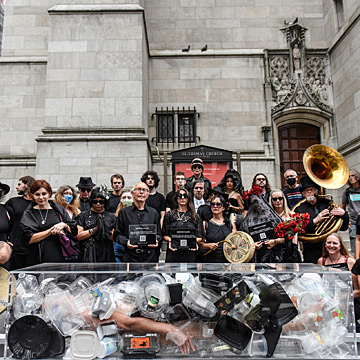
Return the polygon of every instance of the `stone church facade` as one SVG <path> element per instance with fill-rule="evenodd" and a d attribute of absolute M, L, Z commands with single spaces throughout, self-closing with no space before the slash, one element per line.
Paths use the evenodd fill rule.
<path fill-rule="evenodd" d="M 147 168 L 156 170 L 163 178 L 159 190 L 163 192 L 164 174 L 168 177 L 168 192 L 171 184 L 171 152 L 197 145 L 206 145 L 231 151 L 235 166 L 239 165 L 245 188 L 250 187 L 253 175 L 259 171 L 267 174 L 273 187 L 280 187 L 282 172 L 290 167 L 301 172 L 301 154 L 307 146 L 319 142 L 339 150 L 345 157 L 350 167 L 359 168 L 360 62 L 360 4 L 354 0 L 291 0 L 287 1 L 201 0 L 70 0 L 18 0 L 6 2 L 0 63 L 0 180 L 14 186 L 18 178 L 27 174 L 48 180 L 56 188 L 65 183 L 76 184 L 80 176 L 91 176 L 96 184 L 109 184 L 110 175 L 118 171 L 124 175 L 127 185 L 133 185 Z"/>

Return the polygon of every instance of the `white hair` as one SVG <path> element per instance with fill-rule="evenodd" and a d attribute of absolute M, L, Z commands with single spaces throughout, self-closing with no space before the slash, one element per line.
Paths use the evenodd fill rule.
<path fill-rule="evenodd" d="M 287 169 L 284 173 L 284 179 L 286 177 L 286 173 L 290 171 L 294 172 L 296 177 L 297 176 L 298 176 L 297 172 L 292 169 Z"/>

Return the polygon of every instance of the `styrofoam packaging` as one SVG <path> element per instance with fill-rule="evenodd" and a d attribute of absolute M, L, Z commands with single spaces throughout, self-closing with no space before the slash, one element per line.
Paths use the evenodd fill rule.
<path fill-rule="evenodd" d="M 72 359 L 81 360 L 89 360 L 93 359 L 97 357 L 99 352 L 99 340 L 96 332 L 92 331 L 84 330 L 77 330 L 71 335 L 70 346 L 70 354 Z"/>

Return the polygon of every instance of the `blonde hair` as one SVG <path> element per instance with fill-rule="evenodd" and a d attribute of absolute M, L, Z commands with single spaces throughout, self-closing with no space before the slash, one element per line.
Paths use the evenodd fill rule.
<path fill-rule="evenodd" d="M 64 208 L 68 208 L 71 212 L 75 214 L 76 216 L 79 215 L 79 210 L 78 208 L 80 203 L 78 198 L 77 193 L 73 187 L 69 185 L 62 185 L 57 191 L 54 198 L 55 203 L 59 204 L 60 205 Z M 72 191 L 73 195 L 73 199 L 71 203 L 69 205 L 66 201 L 63 196 L 63 194 L 66 190 L 70 190 L 69 189 Z"/>
<path fill-rule="evenodd" d="M 270 194 L 269 202 L 272 209 L 273 207 L 274 211 L 275 209 L 272 202 L 272 197 L 273 193 L 277 192 L 281 193 L 281 195 L 283 198 L 283 203 L 284 213 L 285 217 L 289 217 L 291 212 L 287 204 L 287 201 L 285 196 L 281 189 L 273 189 Z"/>
<path fill-rule="evenodd" d="M 322 256 L 324 257 L 328 257 L 329 255 L 328 251 L 326 248 L 326 243 L 327 239 L 331 236 L 335 236 L 339 241 L 341 246 L 340 253 L 346 257 L 347 258 L 353 258 L 353 257 L 349 252 L 340 234 L 336 233 L 333 233 L 329 234 L 323 243 L 323 247 Z"/>
<path fill-rule="evenodd" d="M 117 207 L 115 215 L 118 216 L 119 212 L 123 209 L 123 205 L 121 201 L 120 199 L 120 201 L 118 207 Z M 129 189 L 123 189 L 121 194 L 120 197 L 121 198 L 121 196 L 125 193 L 130 193 L 134 190 Z M 134 187 L 132 188 L 134 189 Z"/>

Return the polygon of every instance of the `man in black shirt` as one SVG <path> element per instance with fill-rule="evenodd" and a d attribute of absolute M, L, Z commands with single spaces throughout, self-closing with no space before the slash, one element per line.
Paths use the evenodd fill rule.
<path fill-rule="evenodd" d="M 157 173 L 154 171 L 147 171 L 141 176 L 141 181 L 147 185 L 149 189 L 149 195 L 146 201 L 146 205 L 153 208 L 157 211 L 160 216 L 160 222 L 162 228 L 163 219 L 164 219 L 166 207 L 165 200 L 164 196 L 160 193 L 156 191 L 157 186 L 158 187 L 160 180 Z"/>
<path fill-rule="evenodd" d="M 301 186 L 298 182 L 298 177 L 297 173 L 293 170 L 291 169 L 287 169 L 284 174 L 284 177 L 288 185 L 287 187 L 282 190 L 286 198 L 289 208 L 292 209 L 297 203 L 303 199 L 303 197 L 301 191 Z"/>
<path fill-rule="evenodd" d="M 89 201 L 91 193 L 92 190 L 95 185 L 92 181 L 91 177 L 80 177 L 79 183 L 76 185 L 79 189 L 79 196 L 80 204 L 79 208 L 81 212 L 85 211 L 90 210 L 91 206 Z"/>
<path fill-rule="evenodd" d="M 302 188 L 302 194 L 306 201 L 293 210 L 298 213 L 308 213 L 310 216 L 310 220 L 305 229 L 305 234 L 314 234 L 315 232 L 316 225 L 327 219 L 330 214 L 341 217 L 343 221 L 340 231 L 344 231 L 348 228 L 349 218 L 347 212 L 339 207 L 329 210 L 330 202 L 327 198 L 318 198 L 319 185 L 318 185 L 311 180 L 309 176 L 305 176 L 300 180 Z M 323 242 L 303 242 L 303 255 L 305 263 L 312 263 L 316 264 L 318 259 L 322 256 L 322 252 Z"/>
<path fill-rule="evenodd" d="M 114 235 L 116 242 L 122 244 L 125 248 L 124 255 L 122 261 L 125 262 L 157 262 L 157 254 L 156 250 L 161 240 L 160 220 L 159 215 L 155 209 L 148 207 L 145 203 L 149 195 L 149 188 L 145 183 L 141 182 L 134 186 L 132 193 L 134 201 L 133 206 L 122 209 L 120 212 L 115 226 Z M 156 226 L 156 244 L 143 246 L 135 245 L 131 245 L 129 237 L 129 229 L 130 225 L 137 225 L 142 224 L 146 225 L 155 224 Z"/>
<path fill-rule="evenodd" d="M 23 214 L 26 209 L 32 201 L 32 198 L 29 192 L 29 189 L 35 180 L 32 176 L 25 176 L 20 178 L 16 187 L 19 196 L 11 198 L 6 202 L 5 206 L 8 210 L 13 220 L 13 226 L 11 230 L 9 238 L 9 242 L 13 244 L 12 254 L 11 258 L 10 265 L 11 270 L 15 270 L 24 267 L 28 251 L 28 244 L 23 241 L 23 235 L 20 226 L 20 222 Z"/>
<path fill-rule="evenodd" d="M 185 186 L 186 180 L 185 174 L 181 171 L 177 171 L 174 177 L 174 183 L 176 186 L 176 190 Z M 175 191 L 172 191 L 168 193 L 166 197 L 166 212 L 170 211 L 170 210 L 174 209 L 174 204 L 173 199 L 175 195 Z"/>
<path fill-rule="evenodd" d="M 186 183 L 185 187 L 190 193 L 193 186 L 193 183 L 197 180 L 201 180 L 204 182 L 206 189 L 210 189 L 212 188 L 211 183 L 211 181 L 207 178 L 203 176 L 204 167 L 202 159 L 198 158 L 194 158 L 192 161 L 191 165 L 191 169 L 193 173 L 194 174 L 190 177 L 186 179 Z"/>
<path fill-rule="evenodd" d="M 125 185 L 124 177 L 120 174 L 115 174 L 111 176 L 111 185 L 113 189 L 112 193 L 109 196 L 108 211 L 112 213 L 116 213 L 117 208 L 120 202 L 120 198 L 122 193 L 122 190 Z"/>

